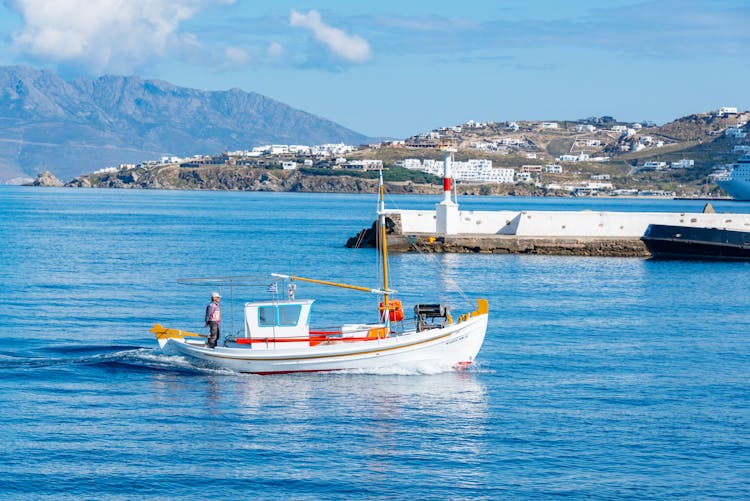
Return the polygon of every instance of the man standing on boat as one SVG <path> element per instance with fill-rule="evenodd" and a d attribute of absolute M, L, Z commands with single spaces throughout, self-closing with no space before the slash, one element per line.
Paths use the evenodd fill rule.
<path fill-rule="evenodd" d="M 219 325 L 221 321 L 221 307 L 219 303 L 221 297 L 218 292 L 212 292 L 212 300 L 206 308 L 205 322 L 210 330 L 207 342 L 207 347 L 211 348 L 215 348 L 220 334 L 220 329 Z"/>

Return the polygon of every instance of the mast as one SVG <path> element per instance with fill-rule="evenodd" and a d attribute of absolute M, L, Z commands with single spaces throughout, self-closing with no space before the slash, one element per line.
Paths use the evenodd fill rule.
<path fill-rule="evenodd" d="M 380 248 L 382 263 L 383 282 L 382 286 L 383 294 L 383 306 L 384 320 L 387 327 L 390 323 L 389 297 L 387 249 L 386 228 L 386 221 L 384 203 L 384 193 L 385 189 L 383 179 L 382 170 L 379 171 L 379 200 L 377 213 L 380 230 Z"/>

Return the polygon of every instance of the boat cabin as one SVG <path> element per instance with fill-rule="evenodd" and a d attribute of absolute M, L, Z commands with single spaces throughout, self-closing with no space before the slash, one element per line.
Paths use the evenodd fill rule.
<path fill-rule="evenodd" d="M 386 338 L 389 330 L 384 323 L 370 324 L 345 324 L 325 330 L 310 330 L 309 322 L 311 309 L 314 299 L 267 302 L 253 302 L 245 304 L 245 328 L 244 337 L 234 339 L 236 343 L 255 349 L 285 349 L 334 344 L 345 342 L 374 340 Z"/>
<path fill-rule="evenodd" d="M 267 302 L 254 302 L 245 304 L 245 339 L 256 340 L 269 340 L 268 346 L 262 342 L 252 342 L 253 349 L 275 348 L 275 341 L 284 339 L 284 348 L 291 348 L 298 346 L 309 346 L 309 320 L 313 299 L 298 300 Z M 300 342 L 294 342 L 296 338 Z"/>

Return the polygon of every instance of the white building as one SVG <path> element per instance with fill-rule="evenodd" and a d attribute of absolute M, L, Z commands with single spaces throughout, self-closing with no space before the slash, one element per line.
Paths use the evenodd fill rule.
<path fill-rule="evenodd" d="M 471 159 L 465 162 L 453 162 L 451 166 L 453 178 L 457 181 L 469 183 L 513 183 L 514 169 L 497 168 L 493 168 L 491 160 L 483 159 Z"/>
<path fill-rule="evenodd" d="M 674 169 L 685 168 L 685 169 L 694 167 L 694 160 L 690 159 L 681 159 L 681 160 L 674 162 L 672 162 L 670 166 Z"/>
<path fill-rule="evenodd" d="M 565 162 L 581 162 L 589 160 L 589 155 L 584 153 L 579 154 L 581 155 L 561 155 L 558 159 L 558 161 Z"/>
<path fill-rule="evenodd" d="M 743 139 L 745 138 L 747 134 L 740 128 L 736 127 L 730 127 L 725 130 L 725 135 L 729 137 L 731 137 L 735 139 Z"/>
<path fill-rule="evenodd" d="M 118 167 L 105 167 L 97 170 L 93 172 L 93 174 L 114 173 L 118 171 L 119 170 L 123 170 L 122 163 L 121 165 L 118 169 Z"/>
<path fill-rule="evenodd" d="M 592 125 L 588 124 L 579 124 L 575 126 L 576 133 L 577 132 L 594 132 L 596 129 L 596 127 Z"/>
<path fill-rule="evenodd" d="M 564 171 L 561 165 L 553 164 L 549 164 L 545 166 L 545 172 L 548 173 L 556 174 L 560 174 Z"/>
<path fill-rule="evenodd" d="M 722 107 L 718 110 L 720 115 L 729 114 L 736 114 L 738 111 L 736 107 Z"/>
<path fill-rule="evenodd" d="M 521 183 L 526 182 L 530 182 L 531 180 L 531 174 L 527 172 L 520 172 L 516 173 L 516 182 L 520 182 Z"/>
<path fill-rule="evenodd" d="M 383 168 L 382 160 L 361 159 L 363 160 L 352 160 L 344 164 L 344 168 L 355 170 L 367 171 L 374 170 L 379 170 Z"/>
<path fill-rule="evenodd" d="M 311 149 L 309 146 L 301 145 L 290 145 L 288 148 L 289 152 L 294 154 L 301 155 L 310 155 L 311 153 Z"/>
<path fill-rule="evenodd" d="M 285 170 L 296 170 L 297 168 L 297 163 L 293 161 L 286 161 L 282 162 L 282 169 Z"/>
<path fill-rule="evenodd" d="M 316 145 L 311 147 L 311 154 L 318 156 L 339 156 L 354 151 L 355 147 L 347 145 L 343 143 L 338 143 L 336 144 L 328 144 Z"/>
<path fill-rule="evenodd" d="M 613 183 L 593 182 L 584 182 L 583 185 L 585 188 L 597 190 L 611 190 L 615 187 L 611 184 Z"/>
<path fill-rule="evenodd" d="M 661 170 L 666 168 L 667 167 L 667 163 L 662 161 L 648 161 L 643 164 L 643 168 L 646 169 L 650 169 Z"/>
<path fill-rule="evenodd" d="M 559 128 L 559 124 L 556 122 L 542 122 L 541 126 L 543 130 L 544 129 L 557 129 Z"/>
<path fill-rule="evenodd" d="M 511 168 L 496 168 L 492 166 L 492 161 L 485 159 L 471 159 L 467 161 L 455 161 L 451 163 L 452 170 L 451 174 L 453 179 L 458 182 L 473 183 L 513 183 L 515 171 Z M 439 160 L 425 159 L 412 159 L 403 160 L 403 167 L 409 169 L 422 171 L 437 176 L 442 176 L 444 172 L 444 162 Z"/>
<path fill-rule="evenodd" d="M 520 168 L 520 172 L 539 173 L 541 173 L 543 168 L 541 165 L 524 165 Z"/>
<path fill-rule="evenodd" d="M 475 149 L 482 151 L 493 151 L 497 149 L 497 145 L 494 143 L 479 141 L 471 142 L 469 145 L 470 148 Z"/>

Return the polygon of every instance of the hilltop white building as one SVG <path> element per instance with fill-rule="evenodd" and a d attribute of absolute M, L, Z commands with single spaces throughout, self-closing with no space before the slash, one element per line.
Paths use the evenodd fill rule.
<path fill-rule="evenodd" d="M 685 168 L 685 169 L 694 167 L 695 163 L 693 159 L 682 159 L 680 160 L 675 162 L 671 162 L 670 167 L 674 169 Z"/>
<path fill-rule="evenodd" d="M 643 164 L 643 168 L 646 169 L 650 169 L 661 170 L 666 168 L 667 167 L 667 163 L 663 161 L 648 161 Z"/>
<path fill-rule="evenodd" d="M 513 183 L 515 171 L 511 168 L 496 168 L 492 166 L 492 161 L 485 159 L 471 159 L 467 161 L 453 161 L 451 165 L 452 176 L 457 182 L 472 183 Z M 444 161 L 425 159 L 424 160 L 411 158 L 403 160 L 403 167 L 409 169 L 422 171 L 437 176 L 442 176 L 444 172 Z"/>

